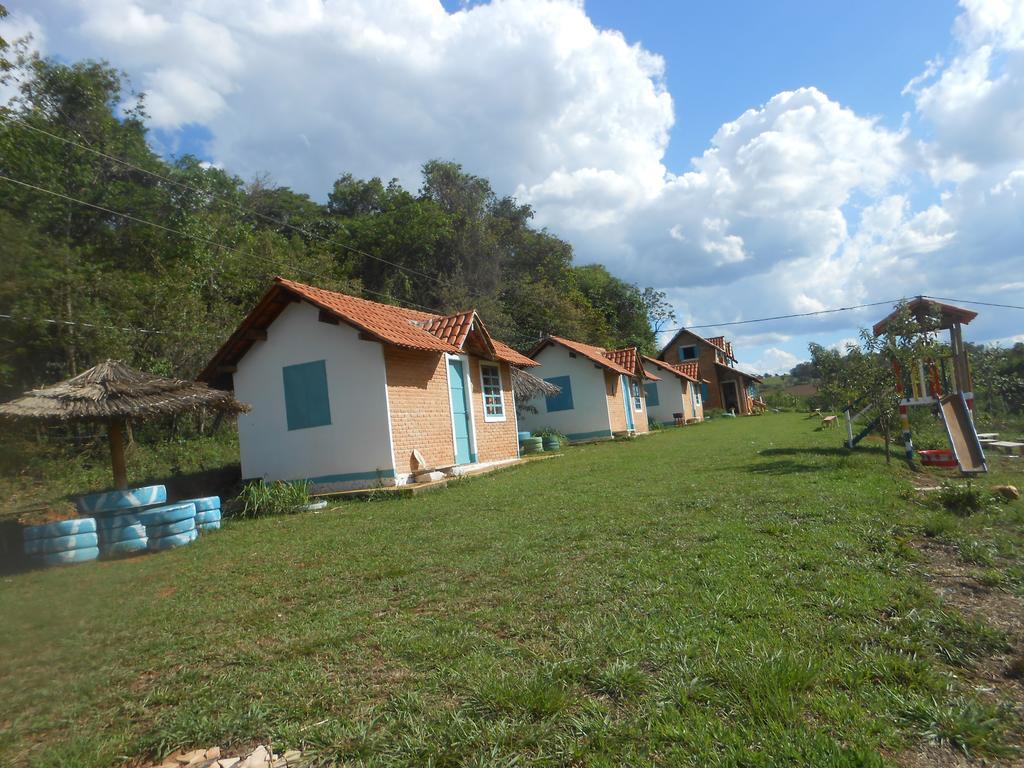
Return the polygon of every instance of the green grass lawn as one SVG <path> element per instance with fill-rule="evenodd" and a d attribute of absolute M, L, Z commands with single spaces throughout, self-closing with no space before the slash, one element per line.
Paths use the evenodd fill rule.
<path fill-rule="evenodd" d="M 904 464 L 887 467 L 877 446 L 846 453 L 838 431 L 823 432 L 799 414 L 780 414 L 672 429 L 643 439 L 572 448 L 557 458 L 454 484 L 449 489 L 406 499 L 347 503 L 320 513 L 234 523 L 184 549 L 138 559 L 19 574 L 0 580 L 0 764 L 103 767 L 182 746 L 238 745 L 260 741 L 315 752 L 326 764 L 413 765 L 881 765 L 931 738 L 975 754 L 1000 757 L 1021 740 L 1019 713 L 971 681 L 978 660 L 1006 649 L 1009 639 L 996 629 L 944 607 L 921 575 L 921 556 L 911 543 L 928 531 L 956 546 L 990 553 L 977 567 L 1008 594 L 1023 595 L 1021 501 L 961 518 L 918 502 Z M 1004 459 L 984 484 L 1021 476 L 1015 464 Z"/>

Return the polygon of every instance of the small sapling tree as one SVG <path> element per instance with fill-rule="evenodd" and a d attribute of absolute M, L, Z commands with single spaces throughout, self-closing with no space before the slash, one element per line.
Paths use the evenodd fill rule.
<path fill-rule="evenodd" d="M 902 382 L 897 380 L 894 373 L 896 363 L 900 371 L 913 371 L 921 359 L 938 356 L 939 350 L 934 333 L 939 323 L 937 314 L 932 312 L 911 314 L 905 303 L 900 303 L 881 334 L 876 335 L 867 329 L 861 329 L 859 345 L 848 344 L 844 354 L 817 344 L 810 344 L 811 359 L 822 376 L 822 393 L 827 402 L 835 403 L 868 405 L 877 419 L 877 428 L 884 438 L 886 462 L 890 462 L 892 435 L 900 422 L 899 404 L 904 395 Z"/>

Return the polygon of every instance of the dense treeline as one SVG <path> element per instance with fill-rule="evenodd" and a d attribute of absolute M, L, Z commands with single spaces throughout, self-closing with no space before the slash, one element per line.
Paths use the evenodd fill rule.
<path fill-rule="evenodd" d="M 247 182 L 190 155 L 166 161 L 147 144 L 144 97 L 129 90 L 123 75 L 102 62 L 65 64 L 24 54 L 11 45 L 0 57 L 8 82 L 17 84 L 17 95 L 0 117 L 0 213 L 0 313 L 13 315 L 0 324 L 0 396 L 63 378 L 110 356 L 151 371 L 189 377 L 196 373 L 277 274 L 394 303 L 446 312 L 476 307 L 494 335 L 522 348 L 548 331 L 607 346 L 636 344 L 651 351 L 656 336 L 651 328 L 672 318 L 662 293 L 622 282 L 600 265 L 575 266 L 571 246 L 550 233 L 531 227 L 531 207 L 495 193 L 486 179 L 471 175 L 454 162 L 430 161 L 423 166 L 421 188 L 411 192 L 398 182 L 339 175 L 324 204 L 265 179 Z M 11 180 L 58 193 L 49 194 Z"/>

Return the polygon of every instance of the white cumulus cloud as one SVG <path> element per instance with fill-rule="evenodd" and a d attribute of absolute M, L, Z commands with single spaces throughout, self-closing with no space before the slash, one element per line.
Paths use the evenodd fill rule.
<path fill-rule="evenodd" d="M 398 178 L 415 188 L 421 163 L 432 158 L 454 159 L 535 207 L 538 222 L 574 243 L 579 261 L 603 261 L 619 276 L 667 291 L 685 323 L 725 322 L 769 315 L 805 312 L 914 294 L 987 296 L 1013 291 L 1008 275 L 1019 274 L 1024 228 L 1024 0 L 962 0 L 949 55 L 926 62 L 904 90 L 913 111 L 898 130 L 846 107 L 812 84 L 765 96 L 715 131 L 704 151 L 682 168 L 667 168 L 664 159 L 676 115 L 661 56 L 615 31 L 596 27 L 579 0 L 495 0 L 448 13 L 438 0 L 181 0 L 35 0 L 32 25 L 48 49 L 66 58 L 103 57 L 129 72 L 146 94 L 152 126 L 172 130 L 196 122 L 209 130 L 212 161 L 246 177 L 268 171 L 275 180 L 322 198 L 340 173 Z M 880 313 L 870 309 L 856 313 L 787 320 L 770 327 L 747 327 L 751 356 L 768 371 L 786 364 L 804 338 L 823 333 L 840 338 Z M 979 338 L 1008 337 L 1015 331 L 978 319 Z M 763 335 L 771 330 L 788 340 L 775 342 Z"/>

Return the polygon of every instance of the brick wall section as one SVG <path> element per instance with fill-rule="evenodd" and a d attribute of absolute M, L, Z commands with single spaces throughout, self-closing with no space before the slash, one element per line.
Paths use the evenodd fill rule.
<path fill-rule="evenodd" d="M 409 350 L 383 345 L 384 352 L 396 473 L 410 473 L 412 469 L 412 451 L 417 448 L 432 466 L 446 466 L 455 463 L 445 356 L 440 354 Z"/>
<path fill-rule="evenodd" d="M 611 430 L 615 434 L 628 431 L 624 408 L 624 402 L 620 375 L 606 370 L 604 372 L 606 392 L 606 400 L 609 413 Z"/>
<path fill-rule="evenodd" d="M 692 335 L 684 331 L 665 352 L 664 357 L 665 361 L 674 364 L 682 362 L 679 356 L 679 346 L 696 345 L 699 353 L 699 367 L 700 377 L 708 381 L 708 396 L 703 403 L 704 408 L 722 408 L 721 392 L 719 384 L 718 369 L 715 364 L 716 356 L 715 348 Z"/>
<path fill-rule="evenodd" d="M 483 394 L 480 373 L 480 359 L 470 355 L 469 362 L 471 385 L 471 398 L 477 442 L 477 457 L 479 462 L 484 462 L 514 459 L 518 454 L 518 447 L 513 394 L 511 387 L 511 375 L 508 364 L 500 362 L 500 370 L 505 410 L 505 421 L 485 422 Z"/>

